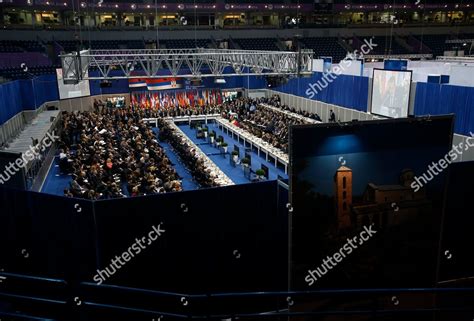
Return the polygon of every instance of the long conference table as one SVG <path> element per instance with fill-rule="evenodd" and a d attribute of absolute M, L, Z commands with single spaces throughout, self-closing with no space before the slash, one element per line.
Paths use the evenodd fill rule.
<path fill-rule="evenodd" d="M 176 132 L 179 138 L 189 146 L 194 149 L 197 157 L 203 161 L 206 169 L 209 170 L 213 177 L 215 177 L 215 181 L 221 186 L 235 185 L 235 183 L 215 164 L 196 144 L 177 126 L 172 119 L 167 120 L 169 124 Z"/>
<path fill-rule="evenodd" d="M 287 115 L 289 117 L 295 118 L 303 121 L 307 123 L 312 124 L 323 123 L 320 121 L 314 120 L 314 119 L 303 116 L 299 114 L 295 113 L 282 109 L 263 103 L 258 104 L 262 107 L 273 110 L 273 111 Z"/>
<path fill-rule="evenodd" d="M 192 121 L 205 121 L 206 125 L 209 120 L 214 120 L 215 118 L 220 116 L 220 114 L 211 114 L 207 115 L 195 115 L 187 116 L 167 117 L 163 117 L 164 120 L 171 120 L 175 122 L 186 122 L 190 123 Z M 158 127 L 158 118 L 145 118 L 142 120 L 146 123 L 155 125 L 155 127 Z"/>
<path fill-rule="evenodd" d="M 221 117 L 220 114 L 212 114 L 208 115 L 197 115 L 173 117 L 165 117 L 166 120 L 171 120 L 175 122 L 205 121 L 206 123 L 210 120 L 215 120 L 221 130 L 240 142 L 242 139 L 244 146 L 249 145 L 251 149 L 256 148 L 259 157 L 263 153 L 267 162 L 272 158 L 276 169 L 280 163 L 284 168 L 285 174 L 288 174 L 289 159 L 289 155 L 286 153 L 263 140 L 230 123 L 227 119 Z M 265 104 L 260 104 L 262 107 L 274 110 L 274 111 L 288 115 L 290 117 L 301 119 L 307 123 L 311 123 L 315 124 L 321 122 L 310 118 Z M 147 119 L 143 119 L 144 122 L 153 123 L 157 126 L 157 118 L 149 118 Z"/>
<path fill-rule="evenodd" d="M 280 163 L 284 168 L 285 174 L 288 174 L 289 156 L 287 154 L 261 139 L 231 124 L 228 120 L 223 118 L 218 114 L 212 114 L 210 115 L 198 115 L 174 117 L 165 117 L 166 120 L 171 120 L 174 122 L 182 122 L 184 121 L 189 122 L 199 120 L 204 120 L 206 123 L 210 120 L 215 120 L 219 128 L 233 138 L 243 142 L 245 146 L 249 145 L 251 149 L 256 148 L 259 158 L 262 152 L 265 156 L 266 161 L 269 161 L 270 156 L 273 160 L 276 168 Z M 146 118 L 142 120 L 146 123 L 153 124 L 157 127 L 158 118 Z"/>
<path fill-rule="evenodd" d="M 266 161 L 269 161 L 269 157 L 273 158 L 275 167 L 277 168 L 279 163 L 284 166 L 285 174 L 288 174 L 289 157 L 288 154 L 276 148 L 270 144 L 259 138 L 232 124 L 226 119 L 219 116 L 214 119 L 218 125 L 219 129 L 226 133 L 234 139 L 236 139 L 240 142 L 242 140 L 246 148 L 249 144 L 252 151 L 254 147 L 257 149 L 258 156 L 260 157 L 261 153 L 265 154 Z"/>

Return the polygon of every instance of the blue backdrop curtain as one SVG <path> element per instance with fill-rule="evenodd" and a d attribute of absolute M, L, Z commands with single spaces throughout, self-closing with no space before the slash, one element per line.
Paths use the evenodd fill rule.
<path fill-rule="evenodd" d="M 22 111 L 22 97 L 20 89 L 20 81 L 14 81 L 0 85 L 0 124 L 4 123 L 18 113 Z"/>
<path fill-rule="evenodd" d="M 44 103 L 48 101 L 54 101 L 59 99 L 57 84 L 56 75 L 42 75 L 33 79 L 17 80 L 0 85 L 0 125 L 4 123 L 23 110 L 33 110 L 39 107 Z"/>
<path fill-rule="evenodd" d="M 36 104 L 35 109 L 39 107 L 46 102 L 51 101 L 59 100 L 59 95 L 57 83 L 57 79 L 56 75 L 51 74 L 49 75 L 44 75 L 34 78 L 32 82 L 34 87 L 35 99 Z"/>
<path fill-rule="evenodd" d="M 365 112 L 367 111 L 368 97 L 368 89 L 369 79 L 365 77 L 343 75 L 335 76 L 335 80 L 330 77 L 325 77 L 331 81 L 323 80 L 323 73 L 319 72 L 315 72 L 310 78 L 298 78 L 292 79 L 285 84 L 274 89 L 278 91 L 328 103 Z M 312 88 L 317 88 L 315 92 Z M 323 87 L 327 84 L 326 88 Z M 310 94 L 312 91 L 313 95 Z"/>
<path fill-rule="evenodd" d="M 224 89 L 243 88 L 256 89 L 265 88 L 266 82 L 264 77 L 251 76 L 249 77 L 246 76 L 230 77 L 224 75 L 235 72 L 230 68 L 225 68 L 223 72 L 223 76 L 226 80 L 226 84 L 218 84 L 214 83 L 215 77 L 202 77 L 202 86 L 212 89 Z M 121 79 L 117 80 L 112 80 L 112 87 L 104 88 L 100 88 L 101 80 L 90 80 L 90 85 L 91 95 L 126 93 L 133 90 L 129 90 L 129 84 L 128 79 Z M 123 71 L 116 70 L 109 73 L 113 76 L 123 75 Z M 99 76 L 99 71 L 91 71 L 90 76 Z M 166 70 L 162 70 L 157 73 L 160 74 L 167 74 Z M 210 71 L 204 68 L 201 72 L 207 73 Z M 143 71 L 137 71 L 137 73 L 143 73 Z M 139 88 L 140 91 L 144 89 Z M 247 71 L 248 69 L 243 70 Z"/>
<path fill-rule="evenodd" d="M 426 115 L 455 114 L 455 132 L 459 134 L 469 135 L 470 131 L 474 131 L 474 88 L 430 83 L 417 83 L 415 102 L 415 115 L 419 116 Z"/>

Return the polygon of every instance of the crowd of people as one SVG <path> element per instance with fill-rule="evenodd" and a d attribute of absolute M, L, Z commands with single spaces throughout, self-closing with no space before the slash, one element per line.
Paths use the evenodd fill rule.
<path fill-rule="evenodd" d="M 145 112 L 129 109 L 105 109 L 99 112 L 86 112 L 64 113 L 63 118 L 63 128 L 60 144 L 60 167 L 62 171 L 72 175 L 72 181 L 69 188 L 65 190 L 65 195 L 73 197 L 92 199 L 101 199 L 122 197 L 127 194 L 131 196 L 136 196 L 182 190 L 180 180 L 171 162 L 158 142 L 152 129 L 141 120 Z"/>
<path fill-rule="evenodd" d="M 240 127 L 257 137 L 260 138 L 288 154 L 289 126 L 291 125 L 306 124 L 304 120 L 260 106 L 263 103 L 286 110 L 287 106 L 281 105 L 279 96 L 273 96 L 270 98 L 265 98 L 253 99 L 249 98 L 239 99 L 225 105 L 222 112 L 222 116 L 230 121 L 235 125 Z M 312 119 L 321 119 L 316 114 Z M 308 113 L 306 117 L 310 118 Z"/>
<path fill-rule="evenodd" d="M 209 169 L 206 169 L 204 162 L 198 155 L 195 149 L 195 147 L 187 143 L 185 139 L 180 137 L 176 132 L 167 122 L 160 118 L 157 125 L 160 129 L 159 136 L 160 141 L 166 141 L 171 145 L 190 172 L 198 184 L 202 187 L 215 187 L 220 185 L 216 181 L 216 177 L 214 177 Z"/>
<path fill-rule="evenodd" d="M 204 115 L 219 114 L 222 107 L 222 105 L 209 105 L 205 106 L 190 106 L 186 107 L 162 108 L 153 113 L 158 117 L 179 117 L 199 115 Z"/>
<path fill-rule="evenodd" d="M 281 100 L 279 95 L 274 95 L 267 99 L 263 97 L 264 103 L 265 103 L 277 108 L 297 114 L 301 116 L 309 118 L 318 121 L 323 121 L 317 113 L 312 113 L 307 111 L 301 110 L 297 110 L 297 109 L 293 107 L 289 107 L 289 106 L 285 104 L 281 104 Z"/>
<path fill-rule="evenodd" d="M 288 153 L 288 144 L 289 126 L 307 123 L 302 119 L 261 106 L 262 103 L 315 120 L 320 120 L 318 115 L 302 111 L 298 111 L 281 103 L 279 95 L 268 98 L 241 98 L 215 105 L 188 107 L 179 107 L 163 109 L 125 108 L 105 108 L 97 101 L 92 112 L 63 113 L 63 128 L 60 145 L 60 170 L 73 176 L 70 188 L 65 190 L 65 194 L 72 197 L 92 199 L 101 199 L 162 193 L 182 190 L 180 178 L 159 143 L 155 133 L 142 119 L 146 118 L 157 118 L 160 131 L 160 140 L 168 141 L 198 183 L 203 187 L 219 186 L 215 177 L 199 157 L 195 148 L 178 135 L 163 118 L 168 117 L 219 114 L 241 128 L 271 144 L 284 152 Z"/>

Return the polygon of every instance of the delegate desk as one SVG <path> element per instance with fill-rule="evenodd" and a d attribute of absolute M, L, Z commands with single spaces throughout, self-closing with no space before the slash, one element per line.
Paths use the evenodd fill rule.
<path fill-rule="evenodd" d="M 303 116 L 296 113 L 295 113 L 272 106 L 267 104 L 261 103 L 260 106 L 265 108 L 270 109 L 276 112 L 282 113 L 290 117 L 295 118 L 301 120 L 306 123 L 311 124 L 323 123 L 320 121 L 314 120 L 314 119 Z"/>
<path fill-rule="evenodd" d="M 258 153 L 259 157 L 261 152 L 265 153 L 266 157 L 266 161 L 269 161 L 269 157 L 272 157 L 274 160 L 275 167 L 277 167 L 279 163 L 283 165 L 285 169 L 285 174 L 288 174 L 288 170 L 289 158 L 288 154 L 287 154 L 261 139 L 253 135 L 242 129 L 231 124 L 228 120 L 221 117 L 216 117 L 215 119 L 218 126 L 221 130 L 234 138 L 236 136 L 239 142 L 241 138 L 244 142 L 244 146 L 250 145 L 250 148 L 253 149 L 253 147 L 257 148 Z"/>
<path fill-rule="evenodd" d="M 168 119 L 167 121 L 170 126 L 175 130 L 176 135 L 180 138 L 183 143 L 185 142 L 189 147 L 193 148 L 195 152 L 197 157 L 202 160 L 206 169 L 210 171 L 211 175 L 215 177 L 215 181 L 221 186 L 226 186 L 235 184 L 211 159 L 183 132 L 175 123 L 172 119 Z"/>
<path fill-rule="evenodd" d="M 212 120 L 221 115 L 219 114 L 210 114 L 208 115 L 196 115 L 188 116 L 168 117 L 164 117 L 163 119 L 167 120 L 171 120 L 174 122 L 187 122 L 191 123 L 191 121 L 203 121 L 207 124 L 209 120 Z M 158 127 L 157 120 L 158 122 L 158 118 L 145 118 L 142 120 L 146 123 L 155 125 L 155 127 Z"/>

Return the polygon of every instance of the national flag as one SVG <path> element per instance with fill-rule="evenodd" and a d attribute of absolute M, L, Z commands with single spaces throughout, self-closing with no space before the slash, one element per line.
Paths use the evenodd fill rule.
<path fill-rule="evenodd" d="M 138 88 L 145 87 L 147 86 L 146 79 L 140 78 L 129 78 L 129 88 Z"/>

